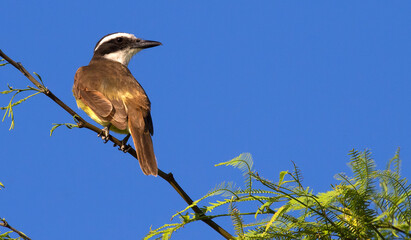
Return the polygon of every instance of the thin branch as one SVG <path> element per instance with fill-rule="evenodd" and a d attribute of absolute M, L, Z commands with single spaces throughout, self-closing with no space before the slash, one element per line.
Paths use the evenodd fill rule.
<path fill-rule="evenodd" d="M 78 115 L 76 112 L 69 107 L 56 96 L 52 92 L 39 82 L 23 67 L 21 63 L 16 62 L 10 58 L 0 50 L 0 56 L 17 69 L 22 73 L 47 96 L 51 99 L 56 103 L 77 120 L 79 128 L 86 128 L 96 133 L 100 133 L 101 129 L 89 123 Z M 172 173 L 166 173 L 159 169 L 158 170 L 158 175 L 169 183 L 178 193 L 185 201 L 189 206 L 194 202 L 188 195 L 180 186 L 174 178 Z M 229 239 L 234 239 L 234 237 L 216 223 L 210 219 L 205 219 L 201 221 L 203 221 L 216 231 L 221 234 L 224 238 Z M 114 143 L 115 146 L 121 146 L 121 141 L 109 134 L 109 140 Z M 192 206 L 193 211 L 201 216 L 205 214 L 196 206 Z M 132 156 L 137 159 L 136 151 L 132 148 L 127 152 Z"/>
<path fill-rule="evenodd" d="M 9 225 L 9 224 L 4 218 L 0 220 L 3 221 L 0 224 L 0 226 L 7 228 L 16 233 L 22 238 L 26 240 L 31 240 L 30 238 L 20 231 Z"/>
<path fill-rule="evenodd" d="M 295 201 L 316 213 L 320 216 L 324 217 L 324 219 L 328 221 L 335 229 L 338 229 L 337 225 L 330 219 L 328 217 L 326 213 L 322 211 L 318 211 L 312 207 L 307 204 L 305 204 L 297 198 L 293 196 L 293 195 L 286 192 L 285 192 L 287 190 L 296 195 L 298 195 L 297 193 L 290 189 L 270 183 L 273 186 L 271 186 L 264 180 L 260 178 L 259 179 L 257 175 L 252 174 L 253 177 L 258 181 L 265 186 L 269 188 L 271 188 L 274 186 L 278 187 L 277 188 L 276 191 L 285 195 L 291 199 L 295 200 Z M 315 197 L 309 196 L 305 196 L 308 197 L 309 197 L 313 199 Z M 279 189 L 284 189 L 285 191 L 283 191 Z M 322 207 L 321 204 L 320 207 Z M 319 205 L 318 201 L 317 202 Z"/>
<path fill-rule="evenodd" d="M 230 214 L 220 214 L 216 215 L 200 217 L 199 219 L 208 218 L 210 219 L 222 217 L 227 217 L 232 215 Z M 247 216 L 252 215 L 250 216 L 255 216 L 255 212 L 248 212 L 246 213 L 240 213 L 237 215 L 242 216 Z M 274 214 L 270 212 L 262 212 L 264 213 L 260 213 L 260 215 L 269 214 Z"/>
<path fill-rule="evenodd" d="M 407 236 L 407 237 L 411 237 L 411 234 L 406 232 L 405 231 L 390 224 L 386 224 L 388 225 L 381 225 L 375 226 L 378 228 L 393 229 Z"/>
<path fill-rule="evenodd" d="M 372 228 L 382 240 L 385 240 L 384 236 L 378 231 L 377 227 L 375 227 L 372 223 L 371 226 Z"/>

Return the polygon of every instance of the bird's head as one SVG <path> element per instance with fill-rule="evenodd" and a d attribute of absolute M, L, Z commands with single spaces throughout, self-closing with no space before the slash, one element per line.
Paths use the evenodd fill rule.
<path fill-rule="evenodd" d="M 93 58 L 98 57 L 102 57 L 111 60 L 116 61 L 126 66 L 127 66 L 131 58 L 136 54 L 143 49 L 158 46 L 162 43 L 155 41 L 144 40 L 136 37 L 132 34 L 126 33 L 113 33 L 105 36 L 98 41 L 94 49 L 94 54 Z"/>

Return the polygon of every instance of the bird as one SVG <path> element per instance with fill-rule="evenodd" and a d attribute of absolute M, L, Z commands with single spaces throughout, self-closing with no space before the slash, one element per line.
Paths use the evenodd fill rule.
<path fill-rule="evenodd" d="M 159 41 L 144 40 L 129 33 L 117 32 L 106 35 L 99 40 L 95 46 L 93 55 L 88 65 L 78 68 L 75 74 L 72 91 L 78 107 L 81 109 L 96 122 L 104 127 L 99 135 L 107 142 L 110 130 L 122 134 L 128 135 L 123 139 L 121 149 L 125 152 L 128 150 L 126 144 L 131 135 L 142 172 L 146 175 L 158 176 L 158 169 L 151 136 L 154 132 L 151 114 L 151 103 L 144 89 L 134 77 L 128 68 L 128 65 L 132 57 L 143 49 L 154 47 L 161 45 Z"/>

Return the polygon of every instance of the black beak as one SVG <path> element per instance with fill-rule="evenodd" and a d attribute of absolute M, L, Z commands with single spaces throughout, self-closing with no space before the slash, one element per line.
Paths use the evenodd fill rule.
<path fill-rule="evenodd" d="M 161 45 L 163 44 L 160 42 L 147 40 L 137 39 L 134 45 L 135 48 L 140 48 L 142 49 L 154 47 Z"/>

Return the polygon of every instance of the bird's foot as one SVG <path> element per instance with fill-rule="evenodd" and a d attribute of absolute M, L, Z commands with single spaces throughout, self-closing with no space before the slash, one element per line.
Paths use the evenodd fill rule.
<path fill-rule="evenodd" d="M 99 132 L 98 137 L 101 137 L 105 144 L 106 143 L 109 141 L 109 127 L 104 127 L 100 133 Z"/>
<path fill-rule="evenodd" d="M 121 147 L 120 145 L 118 149 L 124 152 L 125 153 L 127 153 L 131 148 L 132 147 L 128 144 L 127 144 L 129 137 L 130 139 L 130 134 L 128 134 L 121 142 Z M 116 144 L 113 145 L 114 147 L 118 145 Z"/>
<path fill-rule="evenodd" d="M 122 144 L 118 149 L 124 152 L 125 153 L 126 153 L 131 149 L 131 145 L 127 144 L 127 145 Z"/>

